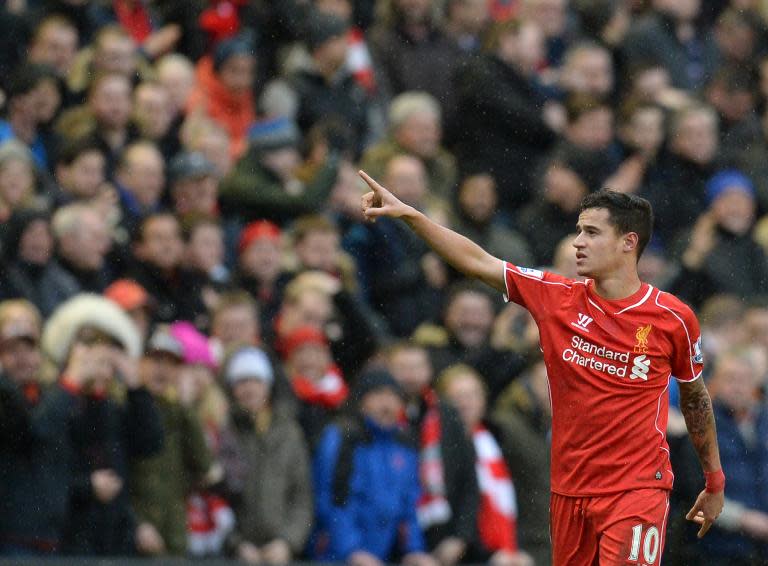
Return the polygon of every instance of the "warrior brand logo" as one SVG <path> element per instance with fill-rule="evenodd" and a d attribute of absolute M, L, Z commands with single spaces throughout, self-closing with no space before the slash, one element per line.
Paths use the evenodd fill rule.
<path fill-rule="evenodd" d="M 652 324 L 647 324 L 649 325 L 639 327 L 636 331 L 635 337 L 637 341 L 634 347 L 634 352 L 643 354 L 647 353 L 648 341 L 648 337 L 652 329 Z"/>
<path fill-rule="evenodd" d="M 588 327 L 591 322 L 593 322 L 593 318 L 590 317 L 579 312 L 578 316 L 578 320 L 575 322 L 571 322 L 571 326 L 572 325 L 583 330 L 588 333 L 589 333 Z"/>
<path fill-rule="evenodd" d="M 634 360 L 631 374 L 630 379 L 641 379 L 647 382 L 648 378 L 648 374 L 650 367 L 650 360 L 644 355 L 636 356 Z"/>

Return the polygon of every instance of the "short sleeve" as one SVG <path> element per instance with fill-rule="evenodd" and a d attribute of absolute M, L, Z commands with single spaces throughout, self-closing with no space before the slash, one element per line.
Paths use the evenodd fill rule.
<path fill-rule="evenodd" d="M 535 318 L 550 306 L 560 304 L 559 300 L 563 295 L 571 292 L 573 281 L 569 279 L 553 273 L 531 268 L 517 266 L 508 262 L 504 262 L 506 292 L 504 294 L 504 300 L 514 302 L 526 308 Z"/>
<path fill-rule="evenodd" d="M 682 325 L 673 332 L 673 356 L 671 362 L 672 373 L 679 382 L 692 382 L 701 376 L 703 369 L 703 359 L 700 328 L 697 318 L 690 309 L 686 307 L 677 315 Z"/>

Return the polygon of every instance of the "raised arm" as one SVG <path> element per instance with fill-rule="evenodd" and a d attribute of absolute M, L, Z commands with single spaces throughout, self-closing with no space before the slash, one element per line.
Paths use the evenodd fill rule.
<path fill-rule="evenodd" d="M 725 479 L 721 468 L 714 416 L 710 397 L 701 377 L 691 382 L 679 382 L 680 405 L 692 443 L 697 453 L 706 477 L 706 487 L 699 495 L 693 507 L 685 517 L 701 526 L 697 536 L 703 537 L 722 510 L 724 503 L 724 487 Z"/>
<path fill-rule="evenodd" d="M 490 254 L 469 239 L 433 221 L 414 208 L 404 203 L 364 172 L 360 171 L 360 175 L 372 190 L 362 197 L 362 210 L 368 220 L 374 221 L 379 217 L 400 218 L 444 260 L 456 269 L 471 278 L 477 278 L 501 292 L 506 292 L 505 284 L 503 262 Z"/>

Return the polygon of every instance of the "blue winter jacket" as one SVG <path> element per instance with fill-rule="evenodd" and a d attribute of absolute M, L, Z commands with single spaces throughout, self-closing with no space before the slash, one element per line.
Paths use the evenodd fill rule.
<path fill-rule="evenodd" d="M 345 561 L 353 552 L 361 550 L 371 553 L 384 561 L 396 560 L 400 555 L 425 551 L 425 542 L 416 517 L 416 504 L 420 493 L 417 452 L 401 440 L 396 430 L 385 430 L 368 420 L 364 421 L 364 438 L 356 442 L 351 452 L 351 470 L 348 477 L 348 494 L 342 507 L 336 504 L 334 489 L 336 467 L 344 437 L 338 424 L 327 426 L 318 444 L 313 464 L 318 529 L 311 552 L 315 560 L 330 561 Z"/>
<path fill-rule="evenodd" d="M 753 445 L 748 445 L 740 433 L 738 424 L 727 407 L 715 401 L 713 408 L 717 425 L 718 443 L 723 470 L 726 476 L 725 497 L 753 509 L 768 513 L 768 407 L 764 403 L 759 409 L 755 419 L 756 441 Z M 736 533 L 727 532 L 717 528 L 717 522 L 714 527 L 701 542 L 710 556 L 722 558 L 757 556 L 768 557 L 768 546 Z"/>

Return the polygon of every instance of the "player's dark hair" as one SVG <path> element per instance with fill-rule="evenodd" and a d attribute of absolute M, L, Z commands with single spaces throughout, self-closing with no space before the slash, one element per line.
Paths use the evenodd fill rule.
<path fill-rule="evenodd" d="M 605 188 L 585 196 L 580 205 L 580 212 L 590 209 L 603 208 L 609 211 L 609 221 L 622 235 L 633 231 L 638 235 L 637 258 L 641 256 L 650 239 L 653 228 L 653 213 L 651 205 L 647 200 L 636 195 L 627 194 Z"/>

